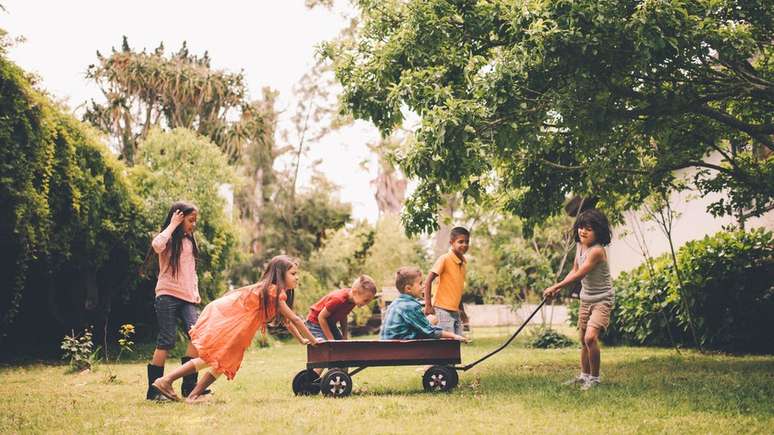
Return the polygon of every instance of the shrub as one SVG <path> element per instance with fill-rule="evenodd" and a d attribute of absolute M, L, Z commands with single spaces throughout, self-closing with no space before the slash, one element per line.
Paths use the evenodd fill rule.
<path fill-rule="evenodd" d="M 549 327 L 541 326 L 532 329 L 527 338 L 527 346 L 533 348 L 549 349 L 570 347 L 576 345 L 575 341 L 563 334 Z"/>
<path fill-rule="evenodd" d="M 73 330 L 70 335 L 66 335 L 63 339 L 61 346 L 63 353 L 62 358 L 69 360 L 69 365 L 73 371 L 81 371 L 91 369 L 96 358 L 96 353 L 93 348 L 92 335 L 91 329 L 87 327 L 81 335 L 76 335 Z"/>
<path fill-rule="evenodd" d="M 734 352 L 774 353 L 774 343 L 769 336 L 771 320 L 774 315 L 774 242 L 771 232 L 759 229 L 751 231 L 722 232 L 688 243 L 677 252 L 677 261 L 684 285 L 682 289 L 670 259 L 665 255 L 654 260 L 650 269 L 646 263 L 630 272 L 622 274 L 615 282 L 616 300 L 609 336 L 617 341 L 639 344 L 670 345 L 669 333 L 678 345 L 693 346 L 687 319 L 688 315 L 683 308 L 682 298 L 686 299 L 687 305 L 696 325 L 698 338 L 704 348 Z"/>

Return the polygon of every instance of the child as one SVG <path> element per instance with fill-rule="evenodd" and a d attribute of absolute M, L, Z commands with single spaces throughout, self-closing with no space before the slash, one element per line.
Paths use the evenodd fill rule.
<path fill-rule="evenodd" d="M 198 251 L 194 233 L 198 217 L 198 210 L 194 205 L 184 202 L 176 202 L 170 207 L 161 231 L 152 241 L 143 269 L 143 274 L 149 270 L 154 251 L 158 256 L 159 271 L 155 292 L 156 296 L 154 304 L 159 330 L 156 346 L 151 362 L 147 367 L 148 388 L 145 399 L 152 400 L 160 399 L 159 392 L 152 387 L 153 382 L 163 375 L 165 362 L 169 352 L 176 344 L 178 318 L 183 324 L 183 331 L 187 335 L 189 330 L 197 321 L 199 314 L 198 306 L 200 299 L 196 269 L 196 260 Z M 183 379 L 181 394 L 186 397 L 197 383 L 197 376 L 195 373 Z M 189 343 L 185 356 L 181 360 L 182 365 L 197 356 L 196 349 Z"/>
<path fill-rule="evenodd" d="M 372 278 L 366 275 L 362 275 L 354 281 L 351 288 L 345 288 L 331 292 L 310 307 L 309 313 L 305 324 L 315 337 L 321 340 L 348 340 L 347 317 L 355 306 L 360 307 L 367 305 L 373 300 L 376 294 L 376 285 Z M 340 329 L 336 327 L 336 323 L 340 324 Z"/>
<path fill-rule="evenodd" d="M 450 237 L 450 251 L 439 257 L 432 268 L 425 283 L 424 299 L 425 303 L 424 314 L 437 314 L 439 326 L 445 330 L 461 336 L 463 331 L 460 315 L 460 307 L 466 272 L 466 260 L 464 256 L 469 247 L 470 237 L 468 230 L 462 227 L 456 227 L 451 230 Z M 431 293 L 432 283 L 438 276 L 439 282 L 435 296 L 431 304 Z"/>
<path fill-rule="evenodd" d="M 612 236 L 608 221 L 604 214 L 595 209 L 591 209 L 582 213 L 577 219 L 574 225 L 575 241 L 578 242 L 573 270 L 560 282 L 544 290 L 544 297 L 552 298 L 564 287 L 581 279 L 580 305 L 578 323 L 582 345 L 581 354 L 581 374 L 565 384 L 582 383 L 581 389 L 586 390 L 594 387 L 600 383 L 600 350 L 598 342 L 599 333 L 608 327 L 614 298 L 607 254 L 605 248 L 610 242 Z"/>
<path fill-rule="evenodd" d="M 398 339 L 445 338 L 450 338 L 462 341 L 467 341 L 466 337 L 444 330 L 438 326 L 433 326 L 423 314 L 421 305 L 418 299 L 422 294 L 422 273 L 417 267 L 401 267 L 396 274 L 396 287 L 401 294 L 390 304 L 379 338 L 383 340 Z"/>
<path fill-rule="evenodd" d="M 159 378 L 152 384 L 166 397 L 173 400 L 178 400 L 172 388 L 172 382 L 181 377 L 189 376 L 207 367 L 211 368 L 199 381 L 187 399 L 188 404 L 198 402 L 204 390 L 223 373 L 230 380 L 234 378 L 241 365 L 244 354 L 259 328 L 265 331 L 267 323 L 280 316 L 289 321 L 286 325 L 289 331 L 303 344 L 317 344 L 317 340 L 306 327 L 302 319 L 292 311 L 293 292 L 297 282 L 298 269 L 297 264 L 292 258 L 282 255 L 274 257 L 269 263 L 259 283 L 230 292 L 206 306 L 197 322 L 190 331 L 191 342 L 198 352 L 199 357 L 190 361 L 168 375 Z"/>

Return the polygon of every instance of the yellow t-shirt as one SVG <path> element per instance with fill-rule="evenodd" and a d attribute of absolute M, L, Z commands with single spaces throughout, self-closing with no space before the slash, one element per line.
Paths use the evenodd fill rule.
<path fill-rule="evenodd" d="M 446 254 L 440 256 L 431 269 L 432 272 L 438 275 L 438 284 L 432 301 L 433 306 L 441 308 L 448 311 L 459 311 L 459 307 L 461 300 L 464 287 L 466 268 L 466 261 L 458 257 L 453 251 L 449 250 Z"/>

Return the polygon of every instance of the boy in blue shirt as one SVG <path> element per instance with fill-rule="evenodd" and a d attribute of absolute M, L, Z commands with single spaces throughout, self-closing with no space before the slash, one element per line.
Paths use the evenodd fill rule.
<path fill-rule="evenodd" d="M 379 338 L 383 340 L 399 339 L 448 338 L 464 341 L 468 341 L 465 337 L 446 331 L 439 327 L 431 325 L 423 313 L 421 304 L 417 298 L 422 297 L 422 274 L 419 268 L 413 267 L 401 267 L 396 274 L 396 287 L 401 294 L 390 306 L 387 312 Z"/>

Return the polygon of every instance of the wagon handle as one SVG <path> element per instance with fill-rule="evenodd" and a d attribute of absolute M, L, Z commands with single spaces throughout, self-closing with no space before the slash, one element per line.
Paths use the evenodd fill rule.
<path fill-rule="evenodd" d="M 453 367 L 458 370 L 466 371 L 497 353 L 509 345 L 529 322 L 540 309 L 542 308 L 546 301 L 545 297 L 536 308 L 530 315 L 523 323 L 508 340 L 499 347 L 476 361 L 472 363 L 465 366 L 459 367 Z"/>

